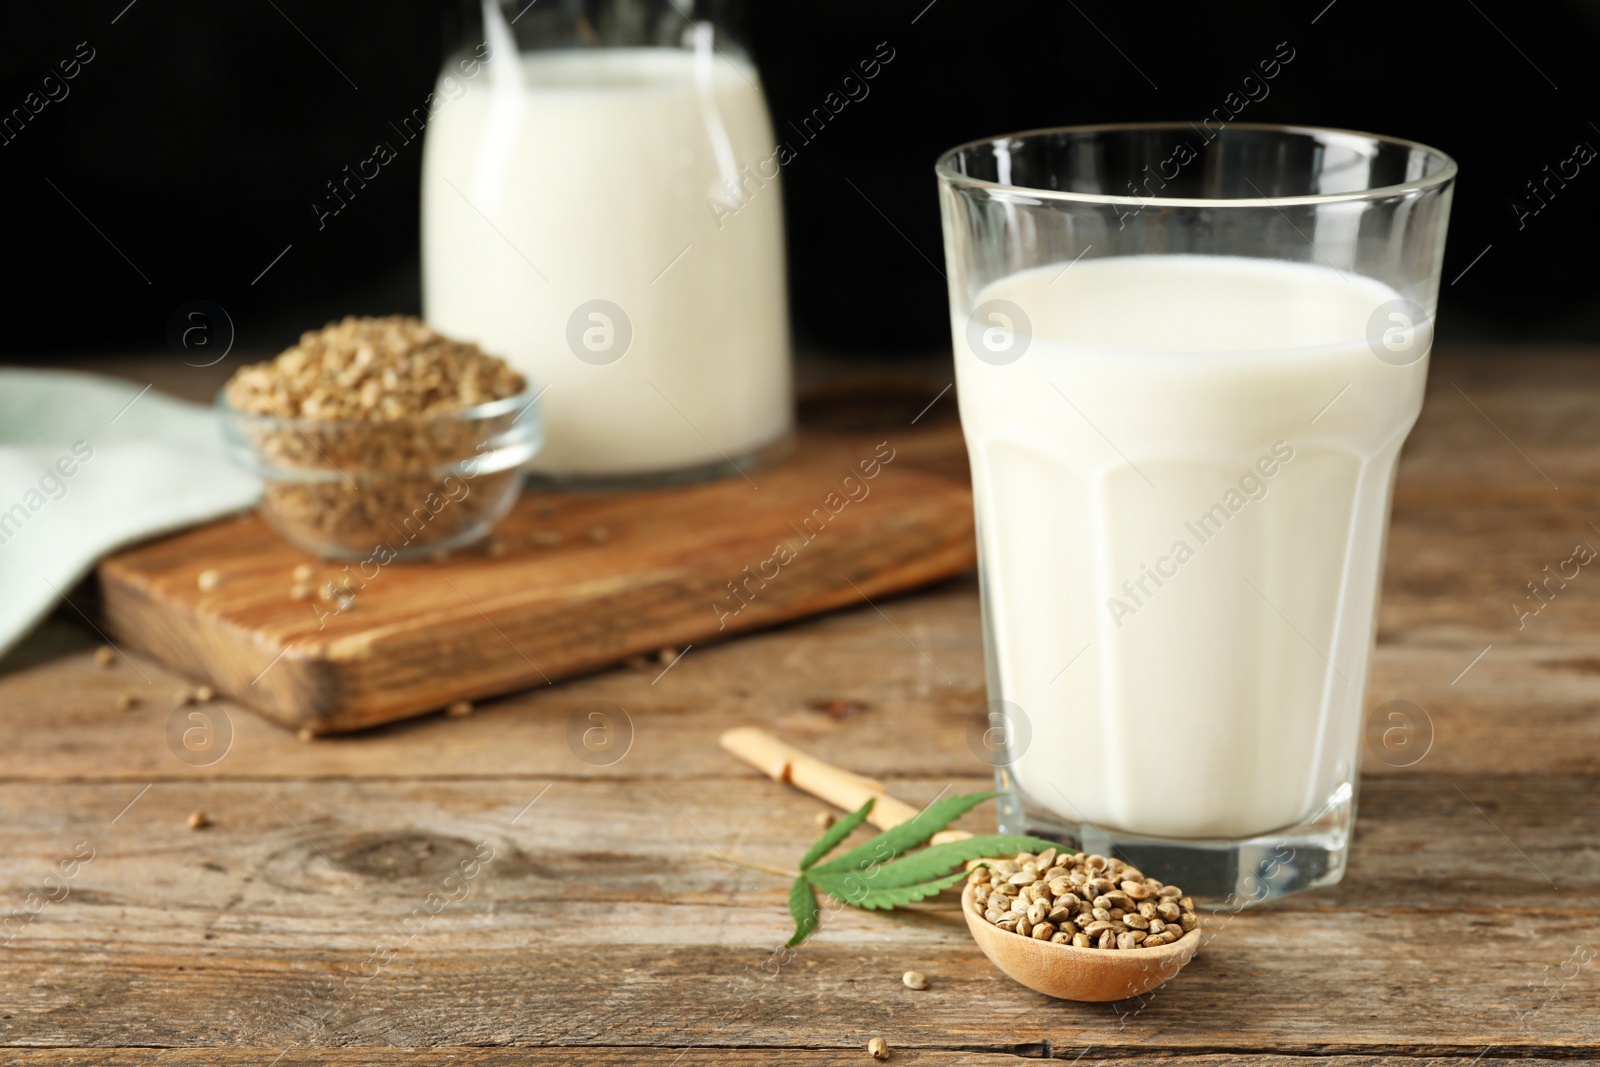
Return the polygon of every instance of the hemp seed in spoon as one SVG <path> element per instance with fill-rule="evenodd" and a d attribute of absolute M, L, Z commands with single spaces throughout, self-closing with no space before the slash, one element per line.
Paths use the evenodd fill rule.
<path fill-rule="evenodd" d="M 1192 899 L 1175 886 L 1167 885 L 1114 858 L 1047 851 L 1038 853 L 1020 852 L 1012 860 L 999 860 L 973 869 L 968 880 L 975 885 L 972 909 L 997 927 L 1019 935 L 1080 948 L 1122 950 L 1154 947 L 1174 942 L 1199 925 Z"/>

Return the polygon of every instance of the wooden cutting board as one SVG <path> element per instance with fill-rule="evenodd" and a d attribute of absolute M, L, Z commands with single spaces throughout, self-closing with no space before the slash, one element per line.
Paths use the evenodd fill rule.
<path fill-rule="evenodd" d="M 503 554 L 479 546 L 438 562 L 390 564 L 366 581 L 349 606 L 291 597 L 295 566 L 316 563 L 319 583 L 342 576 L 345 563 L 323 563 L 284 542 L 255 515 L 231 518 L 131 549 L 104 561 L 98 571 L 111 636 L 285 725 L 326 733 L 354 730 L 437 710 L 456 700 L 481 698 L 555 681 L 668 647 L 695 645 L 894 593 L 958 573 L 975 565 L 971 495 L 961 482 L 913 467 L 890 446 L 859 438 L 812 436 L 788 461 L 749 474 L 694 486 L 625 493 L 526 493 L 493 535 Z M 221 580 L 202 591 L 198 578 L 213 570 Z"/>

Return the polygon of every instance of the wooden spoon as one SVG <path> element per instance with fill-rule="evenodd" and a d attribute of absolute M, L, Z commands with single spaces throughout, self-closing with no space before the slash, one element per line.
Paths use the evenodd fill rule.
<path fill-rule="evenodd" d="M 1149 949 L 1113 950 L 1085 949 L 1024 937 L 995 926 L 973 911 L 974 884 L 965 884 L 961 908 L 976 942 L 987 957 L 1008 976 L 1031 989 L 1059 999 L 1092 1002 L 1113 1001 L 1145 993 L 1175 976 L 1197 951 L 1201 937 L 1198 927 L 1174 943 Z M 916 815 L 919 810 L 889 795 L 881 782 L 840 769 L 782 742 L 765 731 L 748 727 L 728 730 L 718 739 L 724 748 L 777 781 L 786 782 L 846 810 L 855 810 L 869 797 L 877 799 L 868 821 L 885 830 Z M 932 843 L 967 838 L 966 832 L 949 830 L 933 836 Z"/>
<path fill-rule="evenodd" d="M 919 809 L 890 795 L 881 782 L 840 768 L 782 742 L 766 731 L 751 726 L 728 729 L 718 739 L 722 747 L 776 781 L 787 783 L 848 812 L 856 811 L 868 798 L 876 800 L 867 821 L 883 831 L 917 816 Z M 973 836 L 965 831 L 946 830 L 932 836 L 930 844 L 939 844 Z"/>
<path fill-rule="evenodd" d="M 1150 949 L 1110 950 L 1080 948 L 1022 936 L 996 927 L 974 911 L 975 884 L 967 883 L 962 895 L 962 910 L 973 937 L 987 957 L 1012 979 L 1038 992 L 1064 1000 L 1091 1002 L 1115 1001 L 1144 993 L 1174 977 L 1199 949 L 1200 931 L 1197 927 L 1177 941 Z"/>

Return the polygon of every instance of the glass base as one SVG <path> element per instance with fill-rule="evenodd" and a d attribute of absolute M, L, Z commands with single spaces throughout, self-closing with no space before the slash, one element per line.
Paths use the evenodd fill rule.
<path fill-rule="evenodd" d="M 795 435 L 792 431 L 775 441 L 736 456 L 720 457 L 713 462 L 666 470 L 609 474 L 564 473 L 529 470 L 525 472 L 525 484 L 529 490 L 592 491 L 622 491 L 648 489 L 698 483 L 745 475 L 789 456 L 795 449 Z"/>
<path fill-rule="evenodd" d="M 1229 910 L 1336 883 L 1343 877 L 1355 811 L 1355 791 L 1351 784 L 1342 785 L 1318 816 L 1302 824 L 1247 839 L 1177 839 L 1146 836 L 1103 829 L 1090 823 L 1066 820 L 1029 800 L 1003 767 L 997 770 L 1000 833 L 1027 834 L 1058 840 L 1081 851 L 1119 858 L 1149 875 L 1181 887 L 1201 907 L 1213 910 Z"/>
<path fill-rule="evenodd" d="M 426 477 L 416 481 L 377 478 L 349 483 L 327 482 L 312 486 L 268 480 L 258 509 L 264 520 L 288 542 L 327 561 L 368 561 L 379 567 L 394 563 L 436 559 L 484 539 L 514 506 L 522 489 L 515 468 L 459 478 L 469 491 L 458 498 L 444 489 L 451 475 L 436 484 Z M 348 517 L 330 528 L 321 521 L 328 515 Z M 437 498 L 444 501 L 436 512 L 423 501 Z"/>

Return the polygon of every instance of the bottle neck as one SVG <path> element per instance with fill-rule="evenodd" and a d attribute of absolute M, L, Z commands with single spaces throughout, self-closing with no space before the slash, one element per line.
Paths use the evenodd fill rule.
<path fill-rule="evenodd" d="M 506 50 L 523 52 L 593 48 L 704 48 L 707 36 L 713 49 L 730 58 L 748 59 L 739 34 L 740 12 L 730 0 L 463 0 L 447 9 L 444 39 L 445 55 L 499 53 Z"/>

